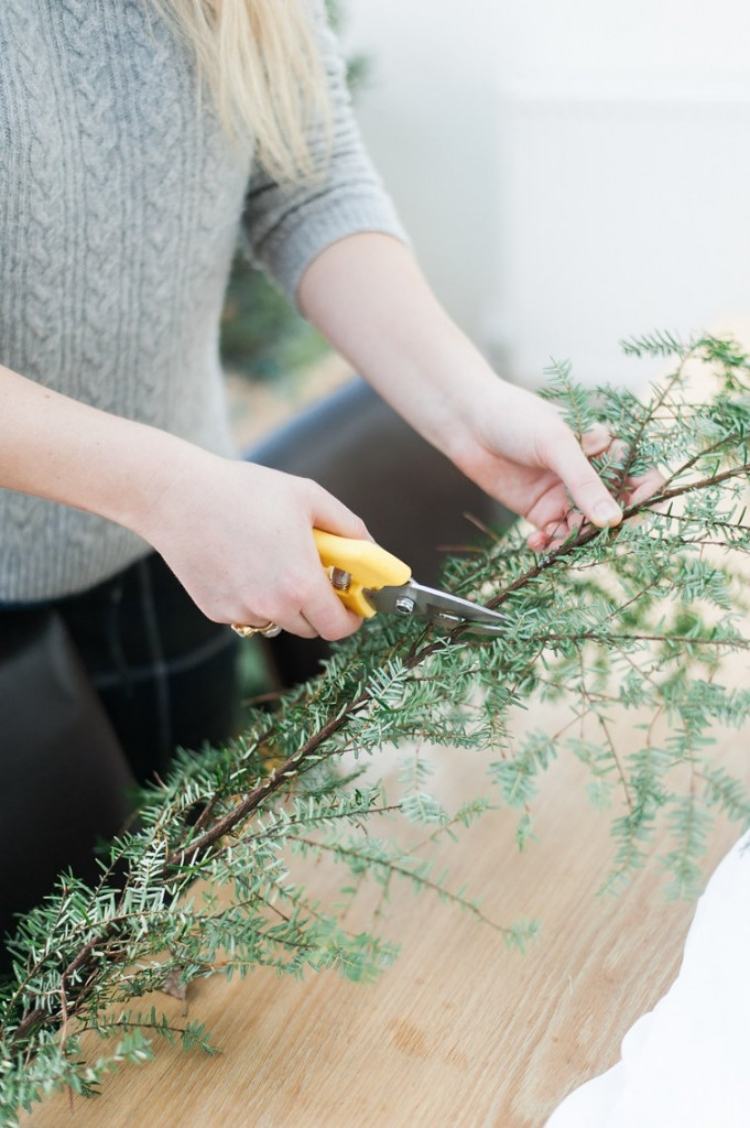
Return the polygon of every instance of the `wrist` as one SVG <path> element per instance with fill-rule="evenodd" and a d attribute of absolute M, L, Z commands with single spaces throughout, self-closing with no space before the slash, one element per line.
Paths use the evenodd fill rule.
<path fill-rule="evenodd" d="M 440 382 L 433 382 L 433 389 L 441 391 L 442 395 L 433 398 L 442 401 L 441 411 L 435 412 L 433 425 L 437 438 L 436 445 L 455 462 L 459 462 L 463 452 L 474 445 L 482 434 L 488 415 L 496 414 L 510 397 L 510 386 L 478 355 L 476 358 L 456 357 L 456 363 Z"/>
<path fill-rule="evenodd" d="M 173 520 L 204 471 L 203 464 L 213 461 L 216 457 L 203 449 L 167 432 L 145 425 L 138 425 L 137 441 L 131 442 L 120 469 L 124 488 L 118 490 L 111 512 L 104 515 L 128 528 L 156 547 L 162 530 Z"/>

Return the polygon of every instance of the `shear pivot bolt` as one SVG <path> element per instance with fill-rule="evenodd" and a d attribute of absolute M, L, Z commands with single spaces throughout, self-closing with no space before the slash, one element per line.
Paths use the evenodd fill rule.
<path fill-rule="evenodd" d="M 348 591 L 351 583 L 351 574 L 343 569 L 335 567 L 330 569 L 330 576 L 333 587 L 337 590 Z"/>
<path fill-rule="evenodd" d="M 408 615 L 414 611 L 415 605 L 415 601 L 409 597 L 400 597 L 395 602 L 395 610 L 401 614 Z"/>

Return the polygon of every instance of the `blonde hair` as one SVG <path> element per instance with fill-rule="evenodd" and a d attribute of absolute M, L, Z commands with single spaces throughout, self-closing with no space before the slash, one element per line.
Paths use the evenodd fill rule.
<path fill-rule="evenodd" d="M 260 163 L 275 180 L 288 181 L 312 176 L 317 172 L 310 143 L 311 130 L 316 126 L 330 140 L 330 109 L 325 70 L 316 38 L 310 0 L 154 0 L 157 6 L 185 36 L 194 49 L 200 72 L 209 82 L 221 120 L 230 136 L 239 142 L 254 138 Z"/>

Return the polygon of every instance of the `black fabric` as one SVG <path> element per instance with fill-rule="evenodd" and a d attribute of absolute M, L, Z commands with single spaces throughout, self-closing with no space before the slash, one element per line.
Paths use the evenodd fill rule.
<path fill-rule="evenodd" d="M 153 552 L 119 575 L 84 594 L 57 601 L 56 606 L 78 650 L 91 681 L 116 732 L 135 777 L 141 782 L 165 771 L 175 747 L 197 749 L 204 743 L 219 743 L 236 734 L 239 721 L 239 693 L 237 663 L 238 637 L 227 627 L 206 619 L 160 556 Z"/>
<path fill-rule="evenodd" d="M 109 722 L 91 686 L 58 614 L 36 611 L 3 614 L 0 642 L 0 716 L 2 720 L 2 785 L 0 795 L 0 936 L 12 927 L 14 914 L 31 908 L 50 889 L 59 870 L 65 865 L 89 881 L 96 876 L 92 848 L 98 839 L 115 834 L 128 814 L 127 792 L 134 782 Z"/>
<path fill-rule="evenodd" d="M 96 878 L 95 846 L 119 832 L 131 810 L 134 785 L 165 771 L 176 746 L 199 749 L 204 742 L 219 743 L 236 734 L 239 720 L 238 641 L 229 629 L 206 620 L 159 556 L 153 553 L 114 578 L 84 593 L 40 607 L 0 611 L 0 937 L 12 928 L 14 915 L 33 906 L 50 890 L 59 871 L 69 868 L 88 881 Z"/>

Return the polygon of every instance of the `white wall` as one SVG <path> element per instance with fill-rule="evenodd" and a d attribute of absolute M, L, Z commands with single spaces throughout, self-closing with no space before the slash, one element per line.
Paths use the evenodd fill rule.
<path fill-rule="evenodd" d="M 394 196 L 423 263 L 442 298 L 470 332 L 477 332 L 481 307 L 494 282 L 499 215 L 495 200 L 499 187 L 499 151 L 493 140 L 498 112 L 493 93 L 494 51 L 497 39 L 498 11 L 497 0 L 473 0 L 463 5 L 443 0 L 347 0 L 348 22 L 346 44 L 372 55 L 373 86 L 358 98 L 359 117 L 368 145 Z"/>
<path fill-rule="evenodd" d="M 670 83 L 681 75 L 691 83 L 704 79 L 711 87 L 747 78 L 747 45 L 750 32 L 750 11 L 743 0 L 563 0 L 525 0 L 524 4 L 499 1 L 503 64 L 507 78 L 532 75 L 622 76 L 629 82 L 634 75 L 644 75 L 651 81 Z M 436 0 L 436 7 L 456 7 L 450 0 Z"/>
<path fill-rule="evenodd" d="M 367 141 L 390 186 L 436 288 L 466 329 L 516 378 L 534 380 L 550 355 L 571 356 L 584 379 L 623 378 L 633 370 L 618 357 L 617 340 L 622 335 L 661 326 L 685 332 L 711 325 L 721 315 L 750 309 L 750 64 L 750 6 L 739 0 L 607 0 L 532 0 L 522 5 L 481 0 L 350 0 L 349 42 L 374 54 L 375 86 L 360 100 L 360 118 Z"/>

